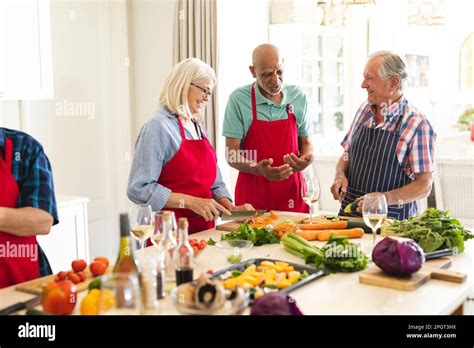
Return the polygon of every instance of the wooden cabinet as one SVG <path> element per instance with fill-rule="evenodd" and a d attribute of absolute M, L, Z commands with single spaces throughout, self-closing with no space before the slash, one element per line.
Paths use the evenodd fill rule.
<path fill-rule="evenodd" d="M 89 245 L 87 205 L 90 199 L 83 197 L 57 196 L 58 212 L 60 223 L 52 228 L 51 232 L 47 235 L 37 237 L 38 243 L 40 244 L 49 260 L 53 272 L 56 273 L 62 270 L 70 270 L 72 261 L 80 258 L 89 261 Z"/>

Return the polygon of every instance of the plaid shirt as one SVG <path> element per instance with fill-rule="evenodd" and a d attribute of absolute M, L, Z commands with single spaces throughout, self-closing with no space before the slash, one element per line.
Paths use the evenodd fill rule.
<path fill-rule="evenodd" d="M 52 174 L 50 163 L 41 146 L 35 139 L 25 133 L 0 127 L 0 156 L 5 157 L 5 138 L 10 139 L 13 144 L 13 152 L 12 173 L 19 187 L 19 197 L 17 203 L 17 207 L 31 207 L 40 209 L 49 213 L 54 218 L 54 225 L 59 223 Z M 39 246 L 40 275 L 51 274 L 48 260 Z"/>
<path fill-rule="evenodd" d="M 400 129 L 400 138 L 397 145 L 397 158 L 406 175 L 414 180 L 414 173 L 434 172 L 434 151 L 436 135 L 431 125 L 425 116 L 418 110 L 408 102 L 403 95 L 397 102 L 393 103 L 387 108 L 384 122 L 376 127 L 375 107 L 367 102 L 364 102 L 358 110 L 350 128 L 343 140 L 341 144 L 346 152 L 349 150 L 354 130 L 360 126 L 369 127 L 390 131 L 395 131 L 397 122 L 399 116 L 403 117 Z"/>

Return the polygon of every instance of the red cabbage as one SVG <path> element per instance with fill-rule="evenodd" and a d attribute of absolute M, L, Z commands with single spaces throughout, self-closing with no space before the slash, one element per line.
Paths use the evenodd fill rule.
<path fill-rule="evenodd" d="M 288 295 L 280 292 L 274 293 L 269 293 L 262 296 L 255 300 L 251 308 L 251 315 L 259 315 L 257 316 L 266 315 L 303 315 L 299 308 L 297 306 L 294 299 L 289 297 Z"/>
<path fill-rule="evenodd" d="M 386 273 L 398 276 L 403 275 L 409 275 L 419 270 L 422 266 L 425 260 L 423 251 L 415 241 L 408 239 L 396 239 L 388 237 L 378 243 L 373 250 L 372 255 L 372 259 L 375 264 Z"/>

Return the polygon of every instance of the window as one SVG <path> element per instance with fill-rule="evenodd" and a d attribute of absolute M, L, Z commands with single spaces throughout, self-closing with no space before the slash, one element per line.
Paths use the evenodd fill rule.
<path fill-rule="evenodd" d="M 461 89 L 474 89 L 474 33 L 471 33 L 464 41 L 461 47 L 460 54 L 460 76 L 459 81 Z"/>

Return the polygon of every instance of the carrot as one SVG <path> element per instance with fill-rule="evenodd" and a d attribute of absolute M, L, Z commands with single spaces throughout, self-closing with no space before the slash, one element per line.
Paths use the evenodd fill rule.
<path fill-rule="evenodd" d="M 328 241 L 332 233 L 335 237 L 339 237 L 346 236 L 350 238 L 359 238 L 363 236 L 365 231 L 361 228 L 354 228 L 352 229 L 334 230 L 330 230 L 322 231 L 322 233 L 318 234 L 318 240 L 321 241 Z"/>
<path fill-rule="evenodd" d="M 270 212 L 270 216 L 271 218 L 276 220 L 277 218 L 278 220 L 278 215 L 275 211 L 271 210 Z"/>
<path fill-rule="evenodd" d="M 296 234 L 308 241 L 313 241 L 318 240 L 318 235 L 325 231 L 317 230 L 300 230 L 296 232 Z"/>
<path fill-rule="evenodd" d="M 347 228 L 347 221 L 337 221 L 335 222 L 329 222 L 313 224 L 300 224 L 298 225 L 299 229 L 304 230 L 326 230 L 343 229 Z"/>

